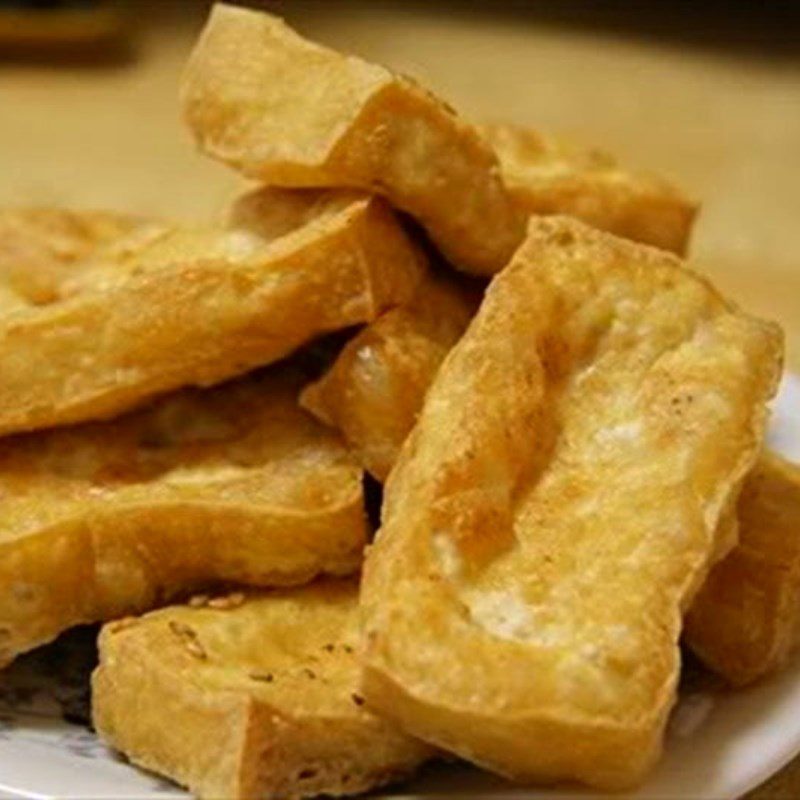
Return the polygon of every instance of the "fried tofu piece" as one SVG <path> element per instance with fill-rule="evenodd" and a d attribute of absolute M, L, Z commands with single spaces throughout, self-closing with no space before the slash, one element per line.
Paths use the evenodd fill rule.
<path fill-rule="evenodd" d="M 768 452 L 746 480 L 738 511 L 740 543 L 712 571 L 689 611 L 685 638 L 695 652 L 709 667 L 735 685 L 745 685 L 779 669 L 800 641 L 800 469 Z M 470 303 L 464 294 L 446 283 L 425 280 L 411 304 L 385 313 L 350 341 L 325 375 L 303 390 L 300 404 L 325 423 L 340 430 L 359 462 L 380 482 L 385 482 L 421 409 L 427 391 L 447 353 L 460 337 L 470 320 Z"/>
<path fill-rule="evenodd" d="M 3 498 L 0 545 L 0 666 L 73 626 L 146 611 L 180 593 L 223 583 L 271 586 L 306 582 L 321 572 L 344 576 L 359 569 L 367 531 L 363 502 L 362 473 L 337 437 L 296 406 L 302 377 L 281 370 L 202 392 L 188 390 L 160 401 L 151 408 L 116 420 L 0 440 L 0 492 Z"/>
<path fill-rule="evenodd" d="M 685 641 L 710 668 L 734 685 L 745 685 L 779 669 L 800 643 L 800 469 L 768 451 L 745 481 L 738 507 L 730 522 L 738 527 L 739 543 L 713 570 L 694 601 L 686 620 Z M 358 461 L 380 482 L 385 482 L 421 409 L 427 391 L 447 353 L 458 340 L 469 320 L 470 308 L 467 298 L 441 283 L 433 288 L 425 281 L 418 292 L 418 302 L 387 312 L 349 342 L 326 374 L 301 392 L 301 405 L 325 423 L 340 430 Z"/>
<path fill-rule="evenodd" d="M 347 343 L 329 370 L 301 393 L 301 405 L 325 423 L 338 429 L 361 464 L 381 483 L 385 480 L 394 464 L 403 442 L 414 425 L 426 392 L 443 359 L 465 330 L 475 307 L 473 299 L 460 287 L 442 278 L 429 277 L 421 283 L 415 296 L 408 305 L 386 312 Z"/>
<path fill-rule="evenodd" d="M 686 252 L 698 206 L 673 185 L 657 176 L 627 171 L 611 155 L 595 149 L 579 148 L 531 129 L 508 125 L 486 125 L 480 130 L 499 156 L 504 182 L 520 207 L 528 214 L 561 214 L 576 217 L 593 226 L 621 236 L 682 254 Z"/>
<path fill-rule="evenodd" d="M 800 470 L 772 453 L 766 453 L 746 481 L 739 503 L 738 529 L 739 543 L 712 571 L 689 610 L 684 639 L 707 666 L 735 686 L 747 685 L 781 668 L 800 643 Z M 413 305 L 385 313 L 348 344 L 328 373 L 302 391 L 301 404 L 323 422 L 341 431 L 359 462 L 380 482 L 385 482 L 419 413 L 427 390 L 448 351 L 458 339 L 457 327 L 426 327 L 425 316 Z"/>
<path fill-rule="evenodd" d="M 385 489 L 382 527 L 367 557 L 362 589 L 365 647 L 363 690 L 369 702 L 412 734 L 513 779 L 532 781 L 576 780 L 607 790 L 640 782 L 660 754 L 665 723 L 676 696 L 681 618 L 712 564 L 734 544 L 718 525 L 760 452 L 768 398 L 774 393 L 781 367 L 782 339 L 778 327 L 742 314 L 671 254 L 608 235 L 565 217 L 532 218 L 526 242 L 493 283 L 468 330 L 443 363 Z"/>
<path fill-rule="evenodd" d="M 185 118 L 202 150 L 252 178 L 273 186 L 354 188 L 384 195 L 395 206 L 414 216 L 449 260 L 466 271 L 484 276 L 502 269 L 525 234 L 525 216 L 512 201 L 501 180 L 496 156 L 473 127 L 461 120 L 450 107 L 411 80 L 349 55 L 344 55 L 305 40 L 275 16 L 224 4 L 217 4 L 189 62 L 183 82 L 182 101 Z"/>
<path fill-rule="evenodd" d="M 100 637 L 100 664 L 93 677 L 93 716 L 99 734 L 134 762 L 183 784 L 199 797 L 239 800 L 357 794 L 406 776 L 432 755 L 432 750 L 372 713 L 358 693 L 359 666 L 355 652 L 358 636 L 357 586 L 353 583 L 327 581 L 299 589 L 251 595 L 241 604 L 226 608 L 171 607 L 134 620 L 106 625 Z"/>
<path fill-rule="evenodd" d="M 145 224 L 143 219 L 105 212 L 80 212 L 54 208 L 27 208 L 23 209 L 0 209 L 0 309 L 48 304 L 58 299 L 61 283 L 70 277 L 78 263 L 91 257 L 99 248 Z"/>
<path fill-rule="evenodd" d="M 746 481 L 738 502 L 739 546 L 713 569 L 695 601 L 686 621 L 685 641 L 707 666 L 736 686 L 748 684 L 780 668 L 800 642 L 800 466 L 788 462 L 774 454 L 766 454 Z"/>
<path fill-rule="evenodd" d="M 189 228 L 159 223 L 134 231 L 75 267 L 59 286 L 59 297 L 47 305 L 8 308 L 0 318 L 0 434 L 28 430 L 113 416 L 142 404 L 153 396 L 191 385 L 211 385 L 278 360 L 318 335 L 376 318 L 383 310 L 408 300 L 420 278 L 420 256 L 384 202 L 363 196 L 330 194 L 322 201 L 307 199 L 317 213 L 311 220 L 297 208 L 294 213 L 298 226 L 276 238 L 248 228 Z M 284 204 L 287 192 L 273 191 L 269 203 Z M 293 215 L 284 212 L 286 230 Z M 296 208 L 298 200 L 291 196 L 290 207 Z"/>

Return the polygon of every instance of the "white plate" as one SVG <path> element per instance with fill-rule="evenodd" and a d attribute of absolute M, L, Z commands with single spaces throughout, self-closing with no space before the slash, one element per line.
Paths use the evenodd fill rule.
<path fill-rule="evenodd" d="M 23 659 L 0 677 L 0 798 L 127 800 L 173 800 L 187 795 L 159 779 L 128 766 L 108 751 L 86 728 L 64 721 L 85 706 L 88 634 L 76 634 L 50 648 Z M 670 726 L 665 758 L 643 789 L 626 797 L 648 800 L 681 797 L 720 800 L 739 797 L 768 778 L 800 751 L 800 658 L 777 677 L 745 691 L 731 692 L 685 687 Z M 476 799 L 599 797 L 589 792 L 548 791 L 511 787 L 468 768 L 437 768 L 406 788 L 382 796 L 409 799 L 448 795 Z M 777 401 L 769 438 L 771 446 L 793 459 L 800 460 L 800 378 L 786 377 Z"/>

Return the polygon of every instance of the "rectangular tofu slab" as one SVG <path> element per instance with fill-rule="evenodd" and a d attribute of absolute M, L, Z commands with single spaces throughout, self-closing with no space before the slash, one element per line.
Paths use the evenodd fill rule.
<path fill-rule="evenodd" d="M 733 685 L 746 685 L 780 668 L 800 642 L 800 467 L 768 452 L 747 479 L 737 505 L 739 544 L 725 559 L 714 567 L 694 603 L 686 621 L 685 640 L 703 662 Z"/>
<path fill-rule="evenodd" d="M 19 654 L 47 642 L 71 626 L 109 620 L 150 609 L 176 595 L 207 586 L 231 583 L 272 586 L 306 582 L 321 572 L 346 576 L 359 568 L 367 531 L 363 506 L 362 474 L 337 437 L 297 407 L 297 396 L 302 378 L 281 369 L 206 391 L 186 391 L 162 400 L 149 409 L 115 420 L 0 440 L 0 493 L 3 497 L 0 537 L 0 667 Z"/>
<path fill-rule="evenodd" d="M 93 710 L 95 727 L 103 738 L 137 764 L 175 780 L 205 800 L 239 800 L 357 794 L 406 776 L 432 755 L 432 750 L 372 713 L 358 693 L 358 616 L 357 585 L 347 582 L 324 582 L 303 588 L 248 596 L 233 603 L 211 601 L 211 607 L 178 606 L 104 627 L 100 639 L 100 664 L 93 677 Z"/>
<path fill-rule="evenodd" d="M 423 280 L 412 300 L 406 305 L 389 311 L 367 326 L 348 342 L 327 372 L 301 393 L 301 404 L 323 422 L 339 430 L 358 461 L 381 483 L 386 479 L 397 458 L 400 449 L 421 410 L 425 394 L 443 359 L 464 332 L 475 308 L 474 299 L 455 283 L 444 278 L 430 276 Z"/>
<path fill-rule="evenodd" d="M 308 199 L 317 213 L 311 220 L 293 196 L 282 234 L 276 237 L 245 228 L 193 228 L 157 223 L 139 228 L 65 271 L 48 301 L 38 303 L 16 294 L 9 282 L 0 299 L 0 434 L 16 432 L 113 416 L 137 406 L 157 395 L 187 386 L 215 384 L 281 358 L 318 335 L 376 318 L 381 312 L 410 298 L 419 278 L 419 255 L 384 202 L 359 195 L 329 195 L 324 203 Z M 273 192 L 270 203 L 284 203 L 286 192 Z M 8 272 L 0 266 L 0 279 Z"/>
<path fill-rule="evenodd" d="M 408 78 L 352 56 L 341 54 L 303 39 L 276 16 L 223 4 L 217 4 L 188 64 L 183 81 L 182 100 L 184 116 L 202 150 L 247 175 L 271 186 L 352 188 L 378 193 L 419 221 L 442 252 L 456 266 L 475 274 L 492 274 L 504 266 L 524 235 L 525 215 L 513 203 L 502 182 L 496 156 L 472 126 L 461 120 L 450 107 Z"/>
<path fill-rule="evenodd" d="M 498 155 L 505 184 L 520 208 L 528 214 L 561 214 L 575 217 L 593 226 L 620 236 L 682 254 L 687 251 L 693 223 L 699 206 L 670 183 L 656 176 L 628 171 L 612 156 L 596 149 L 580 148 L 530 129 L 509 125 L 489 125 L 481 127 L 481 132 Z"/>
<path fill-rule="evenodd" d="M 365 645 L 364 692 L 370 703 L 413 734 L 489 769 L 525 781 L 575 780 L 605 789 L 628 787 L 641 781 L 660 755 L 664 725 L 676 694 L 682 616 L 713 563 L 735 544 L 720 525 L 760 452 L 768 398 L 774 393 L 781 366 L 782 340 L 778 327 L 747 316 L 723 300 L 710 285 L 669 254 L 602 233 L 571 219 L 532 218 L 528 236 L 509 266 L 494 280 L 476 317 L 440 369 L 386 487 L 381 530 L 367 558 L 362 594 Z"/>
<path fill-rule="evenodd" d="M 800 644 L 800 468 L 766 451 L 746 480 L 730 524 L 738 525 L 739 544 L 713 568 L 687 614 L 684 639 L 706 665 L 733 685 L 746 685 L 779 669 Z M 460 337 L 470 318 L 470 301 L 451 286 L 426 279 L 409 305 L 384 313 L 349 342 L 325 375 L 303 390 L 300 403 L 323 422 L 338 429 L 361 464 L 379 481 L 384 483 L 399 456 L 402 445 L 413 428 L 427 392 L 445 356 Z"/>

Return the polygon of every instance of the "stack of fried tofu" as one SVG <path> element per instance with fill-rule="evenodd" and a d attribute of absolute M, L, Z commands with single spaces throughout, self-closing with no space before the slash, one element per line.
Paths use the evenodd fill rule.
<path fill-rule="evenodd" d="M 80 624 L 103 623 L 93 689 L 93 718 L 99 734 L 134 762 L 171 778 L 205 798 L 275 798 L 357 794 L 412 774 L 424 761 L 450 754 L 518 781 L 576 781 L 607 791 L 641 783 L 661 754 L 666 720 L 677 696 L 682 640 L 713 670 L 736 686 L 760 679 L 781 666 L 796 644 L 800 609 L 800 469 L 762 448 L 768 405 L 781 375 L 783 342 L 778 327 L 744 313 L 683 262 L 697 206 L 660 178 L 630 173 L 606 155 L 510 126 L 475 127 L 411 79 L 307 41 L 270 14 L 218 5 L 186 69 L 182 93 L 184 116 L 202 150 L 255 182 L 219 224 L 180 225 L 160 220 L 61 210 L 11 210 L 0 213 L 0 587 L 0 666 Z M 381 486 L 380 530 L 373 531 L 364 500 Z"/>

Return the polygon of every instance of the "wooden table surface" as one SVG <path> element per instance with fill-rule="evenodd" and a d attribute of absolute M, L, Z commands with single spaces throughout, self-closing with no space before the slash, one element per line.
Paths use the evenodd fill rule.
<path fill-rule="evenodd" d="M 471 117 L 529 124 L 606 147 L 633 165 L 663 171 L 704 202 L 694 242 L 695 263 L 749 310 L 780 321 L 786 331 L 789 366 L 800 372 L 800 56 L 789 24 L 734 4 L 709 3 L 704 15 L 677 19 L 674 3 L 607 4 L 600 17 L 590 2 L 528 3 L 418 2 L 291 3 L 275 4 L 305 33 L 418 76 Z M 206 11 L 202 2 L 132 2 L 139 25 L 135 58 L 122 63 L 44 65 L 0 60 L 0 204 L 67 204 L 191 218 L 217 216 L 238 185 L 236 177 L 197 156 L 179 121 L 176 91 L 181 67 Z M 758 799 L 800 797 L 800 763 L 751 796 Z"/>

